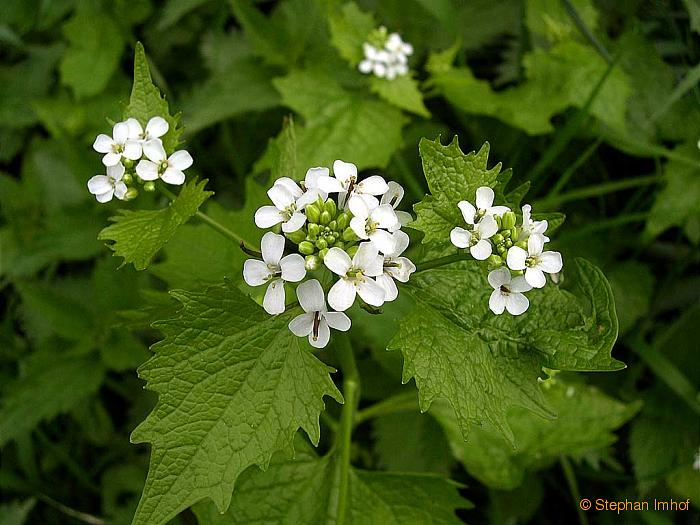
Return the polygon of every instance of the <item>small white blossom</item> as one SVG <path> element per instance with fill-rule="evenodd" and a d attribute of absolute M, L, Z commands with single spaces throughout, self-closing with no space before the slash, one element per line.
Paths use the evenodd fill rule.
<path fill-rule="evenodd" d="M 105 166 L 113 166 L 119 163 L 123 157 L 132 160 L 138 160 L 142 155 L 142 147 L 139 141 L 131 139 L 129 125 L 125 122 L 120 122 L 113 125 L 112 137 L 105 134 L 99 134 L 94 142 L 93 147 L 97 152 L 104 154 L 102 161 Z"/>
<path fill-rule="evenodd" d="M 548 227 L 548 220 L 536 221 L 531 220 L 531 205 L 525 204 L 522 208 L 522 214 L 523 218 L 522 223 L 522 229 L 518 239 L 518 241 L 527 239 L 530 235 L 535 234 L 543 235 L 545 242 L 549 242 L 550 239 L 544 235 Z"/>
<path fill-rule="evenodd" d="M 386 204 L 390 204 L 394 209 L 401 226 L 405 226 L 414 220 L 410 213 L 404 211 L 396 210 L 396 209 L 404 197 L 404 189 L 401 185 L 394 181 L 388 181 L 388 189 L 382 196 L 380 202 L 381 205 Z"/>
<path fill-rule="evenodd" d="M 400 223 L 392 207 L 388 204 L 378 205 L 371 209 L 363 199 L 354 199 L 350 201 L 350 207 L 353 217 L 350 221 L 350 226 L 353 231 L 360 239 L 364 240 L 368 239 L 375 244 L 378 250 L 385 254 L 391 253 L 395 250 L 396 242 L 391 232 L 394 232 L 400 228 Z"/>
<path fill-rule="evenodd" d="M 409 70 L 408 65 L 408 56 L 413 55 L 413 47 L 409 44 L 404 42 L 397 33 L 392 33 L 387 38 L 383 48 L 380 49 L 369 43 L 363 43 L 364 58 L 357 67 L 364 74 L 372 73 L 379 78 L 385 78 L 388 80 L 392 80 L 398 76 L 402 76 L 407 74 Z M 386 31 L 385 28 L 380 28 L 380 31 Z"/>
<path fill-rule="evenodd" d="M 487 186 L 482 186 L 477 189 L 476 194 L 476 206 L 477 210 L 476 213 L 479 217 L 487 215 L 502 215 L 511 210 L 506 206 L 493 206 L 493 203 L 495 196 L 493 189 Z"/>
<path fill-rule="evenodd" d="M 469 248 L 471 255 L 478 260 L 486 260 L 492 253 L 493 248 L 491 243 L 487 240 L 498 232 L 498 226 L 493 216 L 489 214 L 484 216 L 476 222 L 476 215 L 477 211 L 471 203 L 461 200 L 458 204 L 464 219 L 470 229 L 465 229 L 461 227 L 455 227 L 450 233 L 450 238 L 452 243 L 459 248 Z"/>
<path fill-rule="evenodd" d="M 247 259 L 244 264 L 243 274 L 245 282 L 251 286 L 258 286 L 269 283 L 263 301 L 263 306 L 266 311 L 273 315 L 285 312 L 285 297 L 284 282 L 299 282 L 305 277 L 306 271 L 303 257 L 298 254 L 292 254 L 282 257 L 285 243 L 285 237 L 268 231 L 263 237 L 261 243 L 262 261 L 255 259 Z"/>
<path fill-rule="evenodd" d="M 290 330 L 299 337 L 308 336 L 309 343 L 316 348 L 323 348 L 328 344 L 330 337 L 330 328 L 342 331 L 350 330 L 351 322 L 347 315 L 341 312 L 328 312 L 323 290 L 319 282 L 315 278 L 300 284 L 297 288 L 297 297 L 301 306 L 305 313 L 295 317 L 288 325 Z"/>
<path fill-rule="evenodd" d="M 282 231 L 286 233 L 297 231 L 302 228 L 306 221 L 306 216 L 302 211 L 304 207 L 318 198 L 318 193 L 314 190 L 304 193 L 295 181 L 285 176 L 276 180 L 274 184 L 267 192 L 274 206 L 262 206 L 255 212 L 255 224 L 260 228 L 269 228 L 282 222 Z"/>
<path fill-rule="evenodd" d="M 333 246 L 324 257 L 324 264 L 334 273 L 341 277 L 329 291 L 328 300 L 331 307 L 338 311 L 345 311 L 354 303 L 357 293 L 368 304 L 374 306 L 380 306 L 384 303 L 385 297 L 384 289 L 372 278 L 383 274 L 383 257 L 379 254 L 375 245 L 371 242 L 361 243 L 352 260 L 344 250 Z"/>
<path fill-rule="evenodd" d="M 396 241 L 395 249 L 391 253 L 385 254 L 383 264 L 383 271 L 382 275 L 376 277 L 376 281 L 385 290 L 385 302 L 394 301 L 398 295 L 398 289 L 394 281 L 394 279 L 404 283 L 409 281 L 410 276 L 416 269 L 415 265 L 408 258 L 400 256 L 407 248 L 409 244 L 409 236 L 404 232 L 399 230 L 393 234 Z"/>
<path fill-rule="evenodd" d="M 488 282 L 494 289 L 489 300 L 489 307 L 495 314 L 500 315 L 506 310 L 513 315 L 519 315 L 525 312 L 529 306 L 529 302 L 523 293 L 533 289 L 523 276 L 519 276 L 512 278 L 511 273 L 507 268 L 501 267 L 490 272 L 488 276 Z"/>
<path fill-rule="evenodd" d="M 144 143 L 150 140 L 157 139 L 165 135 L 169 129 L 169 124 L 165 119 L 159 116 L 151 118 L 147 123 L 145 132 L 138 120 L 134 118 L 130 118 L 125 121 L 129 130 L 129 139 Z"/>
<path fill-rule="evenodd" d="M 507 264 L 510 269 L 515 270 L 525 270 L 525 279 L 532 286 L 536 288 L 541 288 L 545 286 L 546 282 L 545 272 L 552 274 L 559 272 L 562 268 L 563 264 L 561 254 L 555 251 L 543 251 L 545 240 L 544 236 L 540 234 L 532 234 L 528 239 L 527 243 L 528 247 L 527 251 L 517 246 L 513 246 L 508 250 L 507 257 Z"/>
<path fill-rule="evenodd" d="M 365 201 L 370 208 L 375 207 L 379 202 L 375 196 L 382 195 L 388 191 L 389 187 L 383 177 L 377 175 L 368 177 L 358 182 L 358 175 L 356 165 L 339 160 L 336 160 L 333 165 L 333 170 L 334 176 L 320 176 L 318 179 L 318 187 L 327 193 L 338 193 L 338 207 L 343 208 L 351 200 L 360 198 Z"/>
<path fill-rule="evenodd" d="M 303 184 L 305 191 L 304 196 L 299 204 L 304 205 L 314 202 L 319 197 L 324 201 L 328 198 L 328 194 L 319 187 L 319 179 L 325 176 L 329 176 L 329 169 L 325 167 L 315 167 L 307 170 Z"/>
<path fill-rule="evenodd" d="M 140 160 L 136 167 L 136 173 L 142 180 L 149 181 L 157 180 L 159 178 L 168 184 L 179 185 L 183 184 L 185 180 L 185 174 L 182 172 L 193 164 L 193 160 L 190 154 L 185 150 L 178 150 L 168 157 L 164 149 L 160 139 L 153 139 L 143 144 L 143 152 L 149 160 Z"/>
<path fill-rule="evenodd" d="M 95 195 L 98 202 L 103 203 L 110 201 L 115 197 L 120 200 L 124 200 L 128 188 L 122 180 L 125 172 L 124 166 L 120 163 L 106 168 L 106 175 L 97 175 L 90 178 L 87 184 L 89 190 L 91 194 Z"/>

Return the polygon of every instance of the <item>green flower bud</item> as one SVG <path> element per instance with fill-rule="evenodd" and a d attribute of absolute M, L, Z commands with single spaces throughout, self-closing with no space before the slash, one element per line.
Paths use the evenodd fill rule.
<path fill-rule="evenodd" d="M 326 237 L 326 241 L 327 241 L 329 245 L 333 245 L 336 241 L 336 236 L 332 235 L 328 235 L 330 236 Z"/>
<path fill-rule="evenodd" d="M 299 245 L 299 252 L 305 255 L 312 255 L 315 251 L 315 246 L 309 241 L 302 241 Z"/>
<path fill-rule="evenodd" d="M 121 161 L 124 166 L 126 169 L 130 169 L 134 167 L 136 161 L 122 157 Z"/>
<path fill-rule="evenodd" d="M 320 250 L 326 249 L 328 246 L 328 242 L 324 239 L 318 239 L 315 243 L 316 248 L 317 248 Z"/>
<path fill-rule="evenodd" d="M 321 213 L 318 207 L 314 203 L 306 206 L 305 210 L 307 218 L 309 223 L 318 223 L 320 219 L 320 215 Z"/>
<path fill-rule="evenodd" d="M 318 255 L 321 259 L 325 258 L 325 257 L 329 250 L 330 249 L 327 248 L 320 250 Z"/>
<path fill-rule="evenodd" d="M 344 249 L 345 247 L 345 243 L 341 241 L 336 241 L 334 245 L 334 247 L 339 247 L 337 248 Z"/>
<path fill-rule="evenodd" d="M 316 270 L 321 267 L 322 260 L 319 256 L 315 255 L 309 255 L 305 257 L 305 267 L 307 271 L 312 271 Z"/>
<path fill-rule="evenodd" d="M 500 234 L 498 233 L 491 237 L 491 241 L 492 241 L 494 245 L 499 245 L 503 243 L 504 239 L 504 237 Z"/>
<path fill-rule="evenodd" d="M 335 217 L 337 213 L 337 206 L 334 200 L 333 199 L 329 199 L 325 202 L 324 207 L 325 211 L 326 211 L 331 215 L 331 219 Z"/>
<path fill-rule="evenodd" d="M 342 236 L 343 240 L 348 241 L 355 241 L 360 240 L 352 229 L 348 227 L 343 232 Z"/>
<path fill-rule="evenodd" d="M 138 195 L 138 191 L 137 189 L 132 187 L 128 189 L 125 195 L 124 200 L 128 201 L 134 199 Z"/>
<path fill-rule="evenodd" d="M 509 248 L 513 246 L 513 242 L 512 239 L 506 239 L 505 244 L 506 248 Z"/>
<path fill-rule="evenodd" d="M 508 230 L 505 230 L 501 231 L 501 235 L 505 238 L 510 238 L 512 234 L 512 232 L 509 228 Z"/>
<path fill-rule="evenodd" d="M 346 249 L 346 253 L 352 258 L 356 253 L 359 248 L 359 245 L 355 245 Z"/>
<path fill-rule="evenodd" d="M 291 241 L 296 244 L 298 244 L 307 238 L 306 232 L 302 229 L 296 230 L 298 231 L 287 233 L 285 234 L 287 238 Z"/>
<path fill-rule="evenodd" d="M 132 174 L 126 172 L 122 178 L 122 182 L 123 182 L 127 185 L 129 185 L 133 183 L 133 178 Z"/>
<path fill-rule="evenodd" d="M 336 222 L 337 226 L 336 227 L 337 231 L 341 231 L 345 230 L 348 226 L 350 221 L 349 215 L 347 212 L 343 212 L 338 215 Z"/>
<path fill-rule="evenodd" d="M 315 223 L 309 223 L 307 227 L 309 235 L 311 235 L 315 238 L 319 233 L 321 229 L 319 224 Z"/>
<path fill-rule="evenodd" d="M 327 234 L 328 233 L 331 231 L 330 227 L 327 225 L 323 227 L 322 231 Z"/>
<path fill-rule="evenodd" d="M 519 270 L 515 271 L 516 270 L 511 270 L 511 273 L 513 277 L 517 276 L 521 276 L 524 275 L 524 271 L 523 270 Z"/>
<path fill-rule="evenodd" d="M 501 216 L 496 215 L 494 218 L 499 230 L 503 229 L 502 228 L 502 220 Z"/>
<path fill-rule="evenodd" d="M 510 235 L 511 238 L 517 240 L 518 236 L 518 232 L 516 228 L 514 227 L 509 230 L 511 232 Z"/>
<path fill-rule="evenodd" d="M 320 223 L 324 225 L 328 225 L 332 219 L 332 215 L 328 211 L 324 210 L 320 215 Z"/>
<path fill-rule="evenodd" d="M 515 246 L 517 246 L 523 249 L 523 250 L 527 250 L 527 241 L 525 240 L 521 241 L 519 241 L 515 243 Z"/>
<path fill-rule="evenodd" d="M 147 192 L 151 192 L 155 191 L 155 184 L 153 181 L 149 181 L 145 183 L 143 189 Z"/>
<path fill-rule="evenodd" d="M 516 223 L 516 216 L 514 212 L 510 211 L 504 213 L 502 217 L 501 226 L 502 229 L 510 229 L 514 227 Z"/>
<path fill-rule="evenodd" d="M 503 260 L 500 256 L 493 254 L 486 260 L 491 268 L 497 268 L 503 265 Z"/>
<path fill-rule="evenodd" d="M 335 232 L 337 228 L 337 222 L 336 220 L 332 220 L 329 224 L 328 226 L 329 230 Z"/>
<path fill-rule="evenodd" d="M 497 251 L 499 255 L 501 255 L 505 254 L 507 250 L 506 249 L 503 245 L 499 245 L 497 248 Z"/>

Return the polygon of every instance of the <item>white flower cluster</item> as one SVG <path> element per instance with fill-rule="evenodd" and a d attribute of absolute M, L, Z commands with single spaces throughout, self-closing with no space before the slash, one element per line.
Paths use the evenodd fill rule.
<path fill-rule="evenodd" d="M 411 220 L 410 214 L 396 210 L 404 194 L 403 188 L 395 182 L 387 182 L 377 174 L 358 181 L 357 166 L 337 159 L 333 166 L 333 176 L 326 167 L 310 168 L 300 184 L 287 177 L 277 179 L 267 193 L 274 205 L 260 207 L 255 213 L 255 224 L 264 229 L 280 226 L 282 234 L 267 232 L 262 238 L 260 259 L 250 259 L 245 262 L 243 272 L 244 280 L 251 286 L 268 285 L 263 300 L 263 308 L 272 315 L 283 313 L 286 307 L 285 283 L 299 283 L 307 277 L 313 277 L 297 286 L 296 295 L 304 312 L 289 323 L 289 328 L 296 336 L 307 337 L 311 345 L 318 348 L 326 347 L 330 337 L 330 328 L 345 331 L 350 328 L 351 321 L 344 312 L 352 306 L 358 295 L 366 305 L 377 307 L 399 296 L 395 280 L 406 283 L 415 269 L 414 263 L 402 255 L 409 245 L 409 237 L 400 227 Z M 332 311 L 327 310 L 325 288 L 327 299 Z M 292 252 L 284 255 L 286 247 Z"/>
<path fill-rule="evenodd" d="M 517 227 L 515 214 L 506 206 L 493 206 L 495 192 L 489 187 L 479 187 L 476 192 L 476 207 L 467 201 L 460 201 L 458 205 L 467 227 L 455 227 L 450 234 L 451 242 L 459 248 L 468 248 L 472 256 L 478 260 L 486 260 L 493 269 L 488 276 L 488 282 L 494 288 L 489 301 L 489 307 L 496 314 L 501 314 L 506 310 L 513 315 L 520 315 L 528 309 L 530 303 L 523 293 L 535 288 L 543 288 L 546 283 L 545 273 L 555 274 L 561 270 L 563 265 L 561 253 L 553 251 L 544 251 L 544 246 L 550 240 L 545 234 L 548 227 L 547 221 L 533 221 L 531 217 L 531 207 L 528 203 L 522 207 L 522 223 Z"/>
<path fill-rule="evenodd" d="M 413 48 L 411 44 L 404 42 L 398 33 L 392 33 L 387 36 L 387 29 L 382 26 L 369 37 L 369 41 L 363 44 L 364 59 L 360 62 L 358 69 L 364 74 L 372 73 L 377 77 L 392 80 L 399 76 L 408 74 L 408 57 L 413 54 Z"/>
<path fill-rule="evenodd" d="M 144 185 L 145 191 L 152 191 L 154 187 L 153 181 L 160 179 L 169 184 L 180 185 L 185 182 L 185 175 L 183 171 L 191 166 L 193 162 L 191 155 L 185 150 L 176 151 L 169 156 L 165 152 L 161 138 L 168 132 L 169 124 L 163 117 L 150 118 L 144 130 L 138 120 L 131 118 L 113 125 L 112 136 L 100 133 L 94 142 L 93 147 L 97 152 L 104 154 L 102 161 L 106 168 L 106 175 L 96 175 L 88 181 L 88 189 L 96 198 L 98 202 L 104 203 L 110 201 L 114 197 L 121 200 L 131 200 L 139 193 L 135 187 L 130 187 L 134 181 Z"/>

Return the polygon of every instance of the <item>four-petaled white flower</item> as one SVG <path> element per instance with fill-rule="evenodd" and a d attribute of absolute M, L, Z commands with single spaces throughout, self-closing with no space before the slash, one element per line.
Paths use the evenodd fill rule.
<path fill-rule="evenodd" d="M 372 73 L 379 78 L 385 78 L 391 81 L 398 76 L 402 76 L 407 74 L 409 70 L 408 65 L 408 56 L 413 55 L 413 47 L 409 44 L 403 41 L 398 33 L 391 33 L 384 43 L 384 47 L 380 49 L 369 43 L 364 43 L 363 48 L 364 58 L 358 66 L 359 71 L 365 74 Z M 386 34 L 386 29 L 382 27 L 380 30 Z"/>
<path fill-rule="evenodd" d="M 259 286 L 269 282 L 263 301 L 263 307 L 269 313 L 275 315 L 285 311 L 285 297 L 284 282 L 299 282 L 305 277 L 306 271 L 303 257 L 298 254 L 290 254 L 283 257 L 285 237 L 268 231 L 263 237 L 261 242 L 262 260 L 252 259 L 245 260 L 243 274 L 245 282 L 251 286 Z"/>
<path fill-rule="evenodd" d="M 153 139 L 143 144 L 143 152 L 149 160 L 140 160 L 136 167 L 136 172 L 139 177 L 146 181 L 151 181 L 161 179 L 168 184 L 179 185 L 183 184 L 185 180 L 185 175 L 182 171 L 188 168 L 193 164 L 193 160 L 190 154 L 185 150 L 178 150 L 168 157 L 163 147 L 161 139 Z"/>
<path fill-rule="evenodd" d="M 331 312 L 327 311 L 324 293 L 319 281 L 312 279 L 301 284 L 297 288 L 297 297 L 301 306 L 305 313 L 297 316 L 288 325 L 291 332 L 300 337 L 308 336 L 309 343 L 316 348 L 324 348 L 330 340 L 330 328 L 342 331 L 348 331 L 352 323 L 344 312 Z"/>
<path fill-rule="evenodd" d="M 371 209 L 363 199 L 353 199 L 350 203 L 350 210 L 354 216 L 350 222 L 350 226 L 353 231 L 360 239 L 364 240 L 368 239 L 375 244 L 378 250 L 385 254 L 392 253 L 396 246 L 396 241 L 391 232 L 394 232 L 400 228 L 400 223 L 392 207 L 388 204 L 378 205 Z"/>
<path fill-rule="evenodd" d="M 541 288 L 545 286 L 546 282 L 545 272 L 552 274 L 559 272 L 562 268 L 563 264 L 561 254 L 555 251 L 543 251 L 545 240 L 544 236 L 540 234 L 532 234 L 528 239 L 527 243 L 528 247 L 527 251 L 517 246 L 513 246 L 508 250 L 507 257 L 507 264 L 509 268 L 516 271 L 521 270 L 525 270 L 525 278 L 528 283 L 535 288 Z"/>
<path fill-rule="evenodd" d="M 486 260 L 492 253 L 492 244 L 487 240 L 498 232 L 498 226 L 493 216 L 489 214 L 483 215 L 477 223 L 477 211 L 472 204 L 467 201 L 459 201 L 458 206 L 461 211 L 465 221 L 470 228 L 455 227 L 450 233 L 450 239 L 452 243 L 459 248 L 469 248 L 471 255 L 478 260 Z"/>
<path fill-rule="evenodd" d="M 113 125 L 112 137 L 105 134 L 99 134 L 94 142 L 93 147 L 97 152 L 104 154 L 102 161 L 104 165 L 108 167 L 116 165 L 121 162 L 122 156 L 133 161 L 138 160 L 142 155 L 142 147 L 140 142 L 131 138 L 129 126 L 126 122 L 120 122 Z"/>
<path fill-rule="evenodd" d="M 282 222 L 282 231 L 286 233 L 295 232 L 302 228 L 306 221 L 306 216 L 302 211 L 304 207 L 317 199 L 319 195 L 317 191 L 303 192 L 296 182 L 286 176 L 276 180 L 272 187 L 266 192 L 273 203 L 273 206 L 266 205 L 259 208 L 255 214 L 255 224 L 260 228 L 269 228 Z"/>
<path fill-rule="evenodd" d="M 342 208 L 351 200 L 360 198 L 365 201 L 370 208 L 378 205 L 379 201 L 375 196 L 382 195 L 388 191 L 389 187 L 383 177 L 375 175 L 366 178 L 361 181 L 357 182 L 357 168 L 354 164 L 345 162 L 341 160 L 336 160 L 333 165 L 333 177 L 327 175 L 318 177 L 318 187 L 327 193 L 338 193 L 338 206 Z"/>
<path fill-rule="evenodd" d="M 488 276 L 488 282 L 494 289 L 489 300 L 489 307 L 495 314 L 500 315 L 506 310 L 513 315 L 519 315 L 525 312 L 529 306 L 529 302 L 527 298 L 523 293 L 533 289 L 523 276 L 518 276 L 512 278 L 511 273 L 507 268 L 501 267 L 490 272 Z"/>
<path fill-rule="evenodd" d="M 124 200 L 128 188 L 122 180 L 125 172 L 124 166 L 120 163 L 106 168 L 106 175 L 97 175 L 90 178 L 87 184 L 89 190 L 91 194 L 95 195 L 98 202 L 103 203 L 110 201 L 115 197 L 120 200 Z"/>
<path fill-rule="evenodd" d="M 383 262 L 383 271 L 382 275 L 376 277 L 376 281 L 385 290 L 385 302 L 389 302 L 395 300 L 398 295 L 398 289 L 394 281 L 394 279 L 404 283 L 408 282 L 410 276 L 416 269 L 415 265 L 407 258 L 401 256 L 409 244 L 409 236 L 404 232 L 400 230 L 394 233 L 394 237 L 396 241 L 395 249 L 390 253 L 385 254 Z"/>
<path fill-rule="evenodd" d="M 544 235 L 548 227 L 548 220 L 533 221 L 531 217 L 531 205 L 526 204 L 522 206 L 522 228 L 518 240 L 525 240 L 533 234 L 539 234 L 543 236 L 545 242 L 549 242 L 550 239 Z"/>
<path fill-rule="evenodd" d="M 150 118 L 146 125 L 145 132 L 138 120 L 134 118 L 130 118 L 125 121 L 129 130 L 129 139 L 130 139 L 144 143 L 150 140 L 158 139 L 166 134 L 169 129 L 169 124 L 165 119 L 159 116 Z"/>
<path fill-rule="evenodd" d="M 410 213 L 396 209 L 404 197 L 404 189 L 401 185 L 394 181 L 389 181 L 387 184 L 389 189 L 381 196 L 380 205 L 389 204 L 393 208 L 401 226 L 405 226 L 414 220 Z"/>
<path fill-rule="evenodd" d="M 385 297 L 384 289 L 372 278 L 383 274 L 383 257 L 379 254 L 375 245 L 370 242 L 360 243 L 360 245 L 352 260 L 345 251 L 337 247 L 332 247 L 324 257 L 324 264 L 334 273 L 341 277 L 329 291 L 328 300 L 331 307 L 338 311 L 345 311 L 354 303 L 357 293 L 368 304 L 374 306 L 380 306 L 384 303 Z"/>

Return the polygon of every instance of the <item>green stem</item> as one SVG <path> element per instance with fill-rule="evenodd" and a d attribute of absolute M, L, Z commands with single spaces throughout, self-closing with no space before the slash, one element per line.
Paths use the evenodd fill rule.
<path fill-rule="evenodd" d="M 360 379 L 351 344 L 347 334 L 336 333 L 337 353 L 343 375 L 343 387 L 344 405 L 342 410 L 339 428 L 336 438 L 335 446 L 339 453 L 338 474 L 337 484 L 338 490 L 337 499 L 335 503 L 336 525 L 344 525 L 346 516 L 349 491 L 349 479 L 350 469 L 352 434 L 354 426 L 355 414 L 360 395 Z"/>
<path fill-rule="evenodd" d="M 601 42 L 597 38 L 595 35 L 585 23 L 578 13 L 573 4 L 570 0 L 563 0 L 563 3 L 569 15 L 574 23 L 582 34 L 603 58 L 609 63 L 613 63 L 613 58 Z"/>
<path fill-rule="evenodd" d="M 589 522 L 585 513 L 580 507 L 579 503 L 581 500 L 581 496 L 576 478 L 572 467 L 567 457 L 563 456 L 560 456 L 560 464 L 570 491 L 573 497 L 577 512 L 580 525 L 588 525 Z"/>
<path fill-rule="evenodd" d="M 416 273 L 424 271 L 456 262 L 467 260 L 471 259 L 471 255 L 467 253 L 457 253 L 457 254 L 446 256 L 431 260 L 423 262 L 417 265 Z"/>
<path fill-rule="evenodd" d="M 370 419 L 390 414 L 412 411 L 415 411 L 418 406 L 416 392 L 414 390 L 409 392 L 401 392 L 366 408 L 358 412 L 354 423 L 359 424 Z"/>
<path fill-rule="evenodd" d="M 105 525 L 105 520 L 96 516 L 84 512 L 78 511 L 59 502 L 44 494 L 41 493 L 37 495 L 37 498 L 64 514 L 75 519 L 91 525 Z"/>
<path fill-rule="evenodd" d="M 641 213 L 631 214 L 600 221 L 592 224 L 588 226 L 562 233 L 559 237 L 559 241 L 569 241 L 600 231 L 606 230 L 625 225 L 630 223 L 647 221 L 648 215 L 647 211 Z"/>
<path fill-rule="evenodd" d="M 581 188 L 535 201 L 535 205 L 539 208 L 546 208 L 561 204 L 566 202 L 600 196 L 606 194 L 637 187 L 655 184 L 661 181 L 664 177 L 657 175 L 637 177 L 604 183 Z"/>
<path fill-rule="evenodd" d="M 603 138 L 598 138 L 570 165 L 556 182 L 546 198 L 549 198 L 559 194 L 569 181 L 575 172 L 584 164 L 603 142 Z"/>

